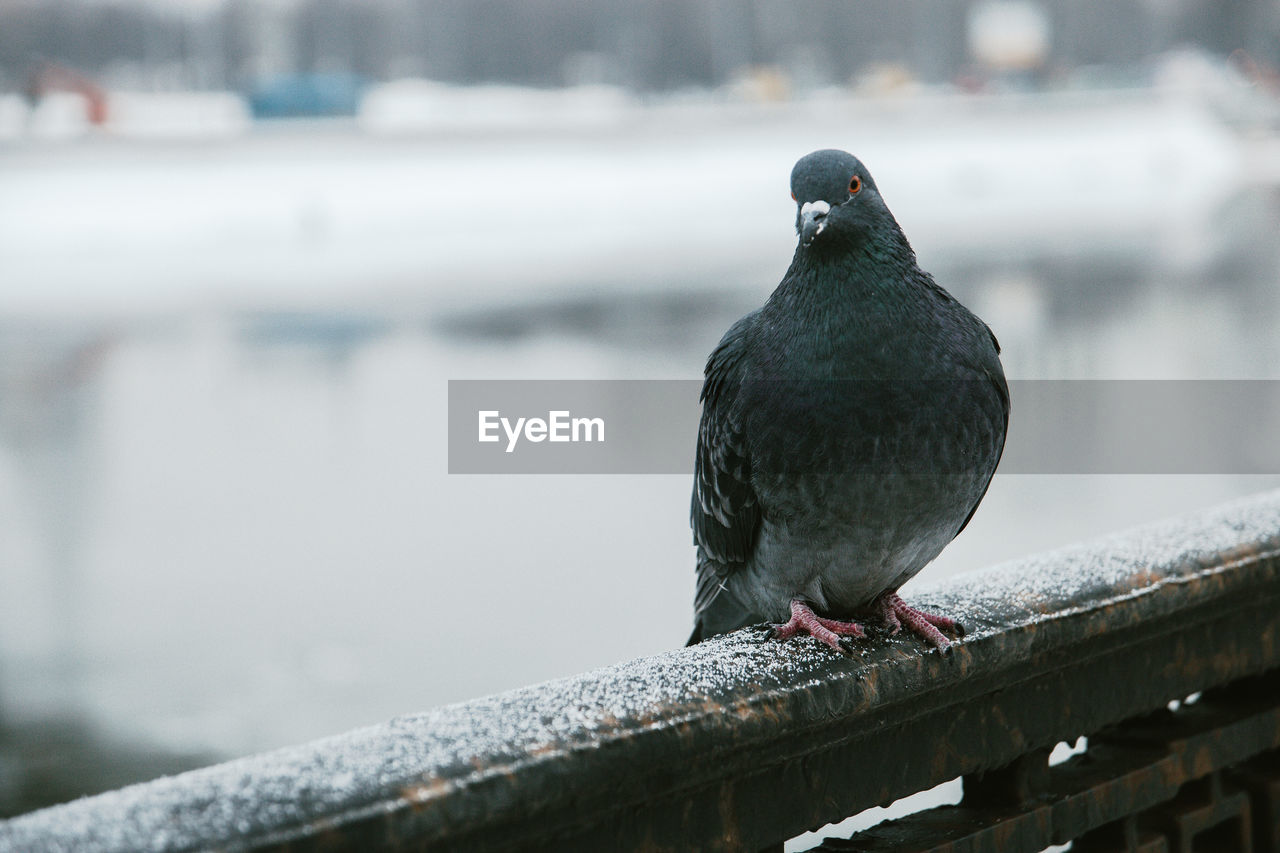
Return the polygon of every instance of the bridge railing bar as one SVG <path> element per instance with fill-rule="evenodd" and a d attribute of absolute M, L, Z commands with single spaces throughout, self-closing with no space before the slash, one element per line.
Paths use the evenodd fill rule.
<path fill-rule="evenodd" d="M 1096 843 L 1087 833 L 1119 833 L 1119 849 L 1133 849 L 1148 828 L 1133 815 L 1193 784 L 1222 795 L 1250 773 L 1266 788 L 1268 751 L 1280 745 L 1274 670 L 1280 666 L 1280 492 L 1267 494 L 913 590 L 911 601 L 960 618 L 969 632 L 945 655 L 911 638 L 876 634 L 847 659 L 806 639 L 777 643 L 756 629 L 572 677 L 391 720 L 384 724 L 95 796 L 0 823 L 0 851 L 299 850 L 763 850 L 810 829 L 964 775 L 967 795 L 961 822 L 986 821 L 988 840 L 944 825 L 960 813 L 937 811 L 898 822 L 915 848 L 883 828 L 825 849 L 1032 850 L 1045 838 Z M 1090 734 L 1090 750 L 1073 764 L 1045 769 L 1048 748 Z M 1169 702 L 1204 693 L 1170 722 L 1157 715 Z"/>

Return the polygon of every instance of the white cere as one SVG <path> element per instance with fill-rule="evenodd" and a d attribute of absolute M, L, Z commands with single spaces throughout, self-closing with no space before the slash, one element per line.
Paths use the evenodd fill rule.
<path fill-rule="evenodd" d="M 812 211 L 815 215 L 826 215 L 830 210 L 830 204 L 822 200 L 817 200 L 804 203 L 801 208 L 801 212 L 802 216 Z"/>

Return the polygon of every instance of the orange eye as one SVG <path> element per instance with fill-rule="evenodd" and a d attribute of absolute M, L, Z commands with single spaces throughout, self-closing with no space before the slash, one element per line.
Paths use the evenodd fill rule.
<path fill-rule="evenodd" d="M 861 178 L 855 174 L 851 179 L 849 186 L 849 191 L 851 195 L 857 194 L 861 190 L 862 186 Z"/>

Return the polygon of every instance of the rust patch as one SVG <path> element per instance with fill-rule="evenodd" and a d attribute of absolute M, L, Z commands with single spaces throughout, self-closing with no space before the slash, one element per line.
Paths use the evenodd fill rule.
<path fill-rule="evenodd" d="M 720 840 L 722 850 L 731 851 L 737 851 L 743 849 L 738 822 L 736 817 L 734 781 L 727 781 L 720 786 L 718 802 L 719 814 L 722 828 Z"/>
<path fill-rule="evenodd" d="M 401 788 L 399 793 L 402 800 L 411 805 L 415 811 L 432 801 L 447 794 L 451 788 L 451 784 L 442 779 L 434 778 L 426 782 Z"/>
<path fill-rule="evenodd" d="M 1215 763 L 1213 753 L 1207 744 L 1194 750 L 1188 763 L 1190 767 L 1190 774 L 1192 778 L 1198 778 L 1207 775 L 1215 769 Z"/>
<path fill-rule="evenodd" d="M 1146 589 L 1155 586 L 1164 579 L 1164 575 L 1155 571 L 1149 566 L 1145 566 L 1134 573 L 1127 578 L 1127 588 L 1131 591 L 1136 591 L 1140 589 Z"/>

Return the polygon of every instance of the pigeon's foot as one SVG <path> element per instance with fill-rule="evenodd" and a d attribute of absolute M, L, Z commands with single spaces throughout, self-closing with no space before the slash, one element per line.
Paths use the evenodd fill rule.
<path fill-rule="evenodd" d="M 964 633 L 963 626 L 951 618 L 922 611 L 908 605 L 895 593 L 890 593 L 880 597 L 874 606 L 892 634 L 899 633 L 903 625 L 941 650 L 946 650 L 950 645 L 950 640 L 938 629 L 943 629 L 962 637 Z"/>
<path fill-rule="evenodd" d="M 840 636 L 865 637 L 865 633 L 859 624 L 851 622 L 843 622 L 818 616 L 809 606 L 798 599 L 791 601 L 791 619 L 784 624 L 772 624 L 773 636 L 778 639 L 786 639 L 800 633 L 807 633 L 843 655 L 847 653 L 840 640 Z"/>

